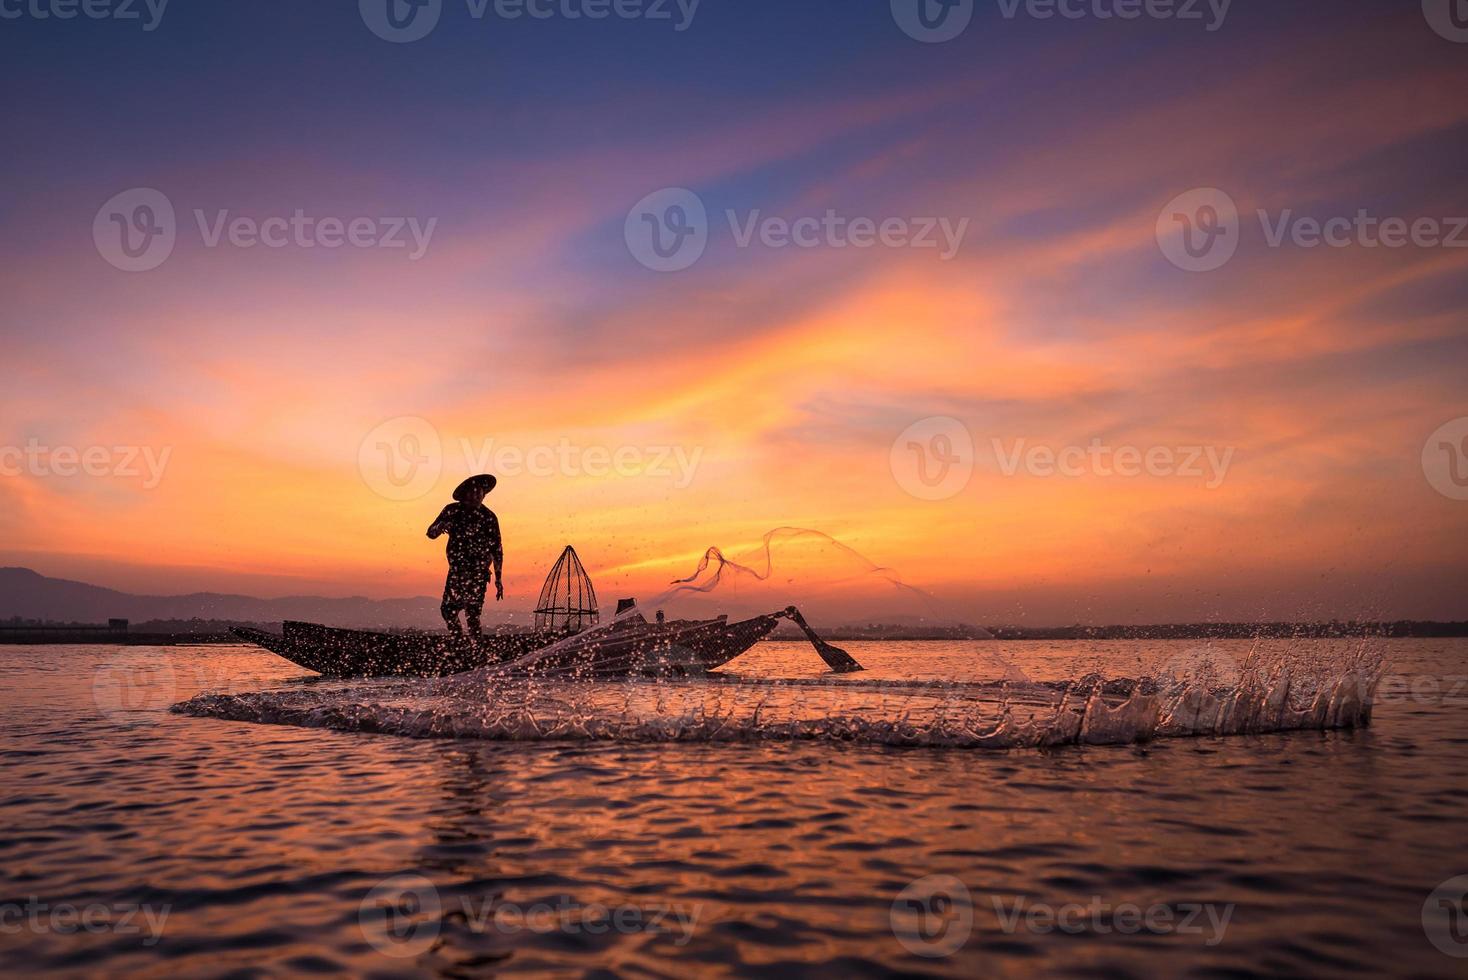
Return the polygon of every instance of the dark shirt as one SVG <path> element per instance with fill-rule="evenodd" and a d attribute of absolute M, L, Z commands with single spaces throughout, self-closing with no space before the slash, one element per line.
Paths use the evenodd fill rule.
<path fill-rule="evenodd" d="M 482 504 L 472 508 L 457 501 L 445 507 L 433 526 L 448 533 L 450 538 L 447 548 L 447 555 L 450 565 L 482 564 L 502 558 L 502 544 L 500 530 L 496 515 Z"/>

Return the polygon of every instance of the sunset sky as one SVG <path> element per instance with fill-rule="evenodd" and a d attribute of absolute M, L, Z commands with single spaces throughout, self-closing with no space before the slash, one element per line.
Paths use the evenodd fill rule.
<path fill-rule="evenodd" d="M 528 604 L 563 544 L 574 543 L 603 594 L 651 594 L 691 571 L 708 545 L 746 552 L 777 526 L 820 529 L 935 596 L 945 615 L 989 624 L 1352 617 L 1468 618 L 1468 503 L 1433 489 L 1422 460 L 1430 434 L 1468 412 L 1468 245 L 1274 247 L 1258 216 L 1437 219 L 1468 215 L 1468 46 L 1435 33 L 1416 1 L 1235 2 L 1224 23 L 1012 18 L 982 0 L 961 37 L 928 45 L 901 31 L 886 0 L 704 0 L 685 31 L 675 21 L 476 18 L 452 0 L 429 37 L 392 44 L 369 31 L 355 2 L 175 3 L 152 30 L 116 21 L 0 20 L 4 90 L 1 447 L 106 447 L 112 470 L 137 446 L 139 474 L 62 475 L 27 461 L 0 477 L 0 563 L 131 591 L 434 595 L 443 584 L 443 545 L 422 534 L 484 447 L 624 450 L 625 472 L 505 473 L 490 500 L 506 531 L 508 600 Z M 740 245 L 725 215 L 943 220 L 967 231 L 952 259 L 931 248 Z M 409 248 L 209 245 L 194 212 L 208 217 L 410 218 L 433 232 L 420 259 Z M 1002 456 L 1022 445 L 1200 449 L 1230 460 L 1215 487 L 1207 476 L 1008 473 Z M 624 237 L 633 205 L 664 188 L 689 188 L 708 207 L 708 249 L 689 269 L 659 273 L 640 264 Z M 93 235 L 99 208 L 133 187 L 160 190 L 177 212 L 177 245 L 157 269 L 131 273 L 108 264 Z M 1237 255 L 1216 271 L 1184 272 L 1158 246 L 1164 206 L 1197 187 L 1224 190 L 1241 211 Z M 914 496 L 900 435 L 930 418 L 920 435 L 968 433 L 975 447 L 972 479 L 943 500 Z M 414 499 L 384 479 L 380 443 L 409 450 L 426 430 L 439 444 Z M 854 581 L 844 593 L 851 616 L 897 606 L 887 580 Z M 824 573 L 804 566 L 785 583 L 796 602 Z"/>

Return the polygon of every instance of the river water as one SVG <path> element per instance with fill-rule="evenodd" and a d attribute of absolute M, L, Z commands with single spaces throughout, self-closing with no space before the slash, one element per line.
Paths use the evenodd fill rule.
<path fill-rule="evenodd" d="M 1461 827 L 1468 787 L 1468 641 L 1404 640 L 1381 644 L 1388 665 L 1368 728 L 1008 750 L 948 744 L 968 703 L 964 685 L 1008 676 L 1013 684 L 1102 674 L 1137 677 L 1201 660 L 1221 671 L 1254 657 L 1249 644 L 1139 642 L 843 644 L 870 670 L 835 684 L 806 645 L 766 642 L 730 667 L 736 682 L 705 686 L 610 685 L 571 699 L 557 718 L 533 717 L 550 694 L 521 706 L 521 728 L 476 728 L 479 738 L 410 738 L 472 715 L 435 701 L 426 727 L 421 692 L 398 684 L 316 683 L 302 670 L 254 648 L 0 647 L 0 820 L 0 969 L 61 975 L 272 976 L 285 973 L 480 976 L 526 971 L 568 976 L 813 975 L 1061 976 L 1468 975 L 1468 877 Z M 1303 663 L 1331 659 L 1330 643 L 1276 644 Z"/>

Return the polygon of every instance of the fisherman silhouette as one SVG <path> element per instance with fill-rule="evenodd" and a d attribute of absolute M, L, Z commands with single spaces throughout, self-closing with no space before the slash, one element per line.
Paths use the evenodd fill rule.
<path fill-rule="evenodd" d="M 483 504 L 484 497 L 496 487 L 496 478 L 491 475 L 477 475 L 462 482 L 453 493 L 455 502 L 446 506 L 426 533 L 430 539 L 436 539 L 445 533 L 449 535 L 447 554 L 449 567 L 440 611 L 450 632 L 463 633 L 457 615 L 462 609 L 470 635 L 481 635 L 481 618 L 492 561 L 496 588 L 496 601 L 503 599 L 503 550 L 500 530 L 496 515 Z"/>

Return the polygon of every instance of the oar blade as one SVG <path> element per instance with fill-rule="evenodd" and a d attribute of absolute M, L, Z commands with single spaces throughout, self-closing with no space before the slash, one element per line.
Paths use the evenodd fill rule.
<path fill-rule="evenodd" d="M 803 631 L 812 644 L 818 654 L 834 673 L 846 673 L 864 670 L 861 664 L 844 650 L 821 639 L 809 625 L 796 607 L 792 606 L 785 611 L 791 620 Z"/>

